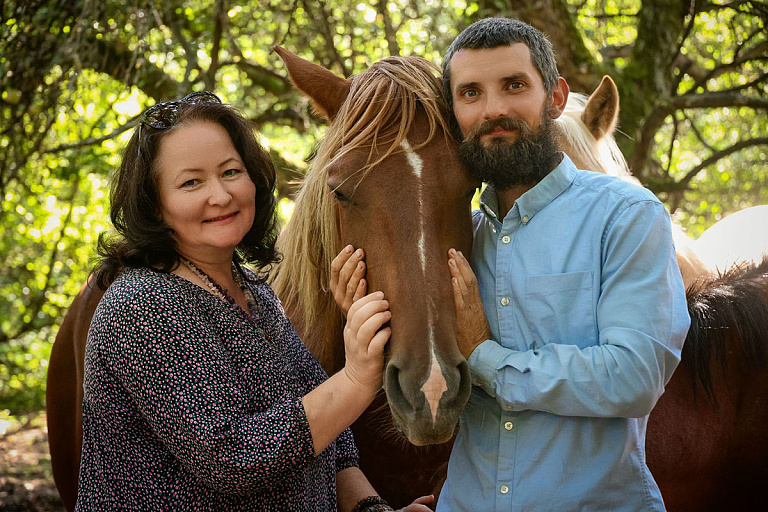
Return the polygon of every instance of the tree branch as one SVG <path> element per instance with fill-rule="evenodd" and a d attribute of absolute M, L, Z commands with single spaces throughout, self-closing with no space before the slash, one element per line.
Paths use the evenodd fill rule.
<path fill-rule="evenodd" d="M 768 110 L 768 98 L 748 96 L 732 91 L 717 92 L 697 94 L 687 94 L 664 101 L 659 102 L 644 121 L 630 164 L 630 168 L 635 174 L 642 164 L 641 160 L 647 155 L 654 135 L 663 124 L 666 117 L 672 114 L 677 110 L 711 108 L 736 107 L 747 107 L 759 110 Z"/>
<path fill-rule="evenodd" d="M 216 74 L 219 68 L 219 63 L 221 48 L 222 35 L 225 27 L 228 21 L 227 15 L 228 9 L 228 0 L 219 0 L 215 20 L 213 34 L 213 44 L 211 54 L 211 64 L 206 75 L 210 89 L 213 89 L 213 85 L 215 81 Z"/>
<path fill-rule="evenodd" d="M 379 0 L 376 4 L 376 8 L 380 15 L 381 15 L 384 28 L 385 37 L 387 41 L 389 53 L 392 56 L 396 56 L 400 55 L 400 50 L 395 30 L 394 30 L 387 6 L 388 2 L 387 0 Z"/>
<path fill-rule="evenodd" d="M 162 18 L 158 15 L 158 24 L 164 24 L 169 27 L 176 40 L 184 50 L 187 63 L 185 70 L 183 82 L 185 89 L 190 89 L 189 78 L 192 70 L 196 70 L 200 71 L 200 77 L 204 80 L 207 90 L 213 88 L 206 74 L 204 74 L 197 58 L 197 53 L 190 43 L 187 37 L 185 37 L 174 9 L 170 8 L 166 14 Z"/>
<path fill-rule="evenodd" d="M 337 50 L 335 44 L 329 21 L 330 15 L 327 11 L 325 1 L 319 1 L 314 6 L 318 8 L 320 12 L 319 20 L 322 28 L 326 49 L 331 60 L 325 67 L 329 70 L 333 64 L 337 64 L 341 71 L 343 77 L 349 77 L 351 74 Z M 306 1 L 303 2 L 305 10 L 309 13 L 311 11 L 310 6 L 311 3 Z"/>
<path fill-rule="evenodd" d="M 281 75 L 270 69 L 251 62 L 245 58 L 238 44 L 230 36 L 229 41 L 230 51 L 237 58 L 229 61 L 223 61 L 220 66 L 233 65 L 246 74 L 253 84 L 262 88 L 266 91 L 277 96 L 284 94 L 292 90 L 292 86 L 290 80 L 286 77 Z"/>
<path fill-rule="evenodd" d="M 53 154 L 73 149 L 95 145 L 99 145 L 118 136 L 124 132 L 133 128 L 137 123 L 136 118 L 126 123 L 108 134 L 101 137 L 84 139 L 76 143 L 61 145 L 41 151 L 39 155 Z"/>
<path fill-rule="evenodd" d="M 686 174 L 686 176 L 678 182 L 686 187 L 695 176 L 704 169 L 712 165 L 718 161 L 736 152 L 746 148 L 761 145 L 768 146 L 768 137 L 759 137 L 740 141 L 724 149 L 717 151 Z"/>
<path fill-rule="evenodd" d="M 764 41 L 747 50 L 730 63 L 726 63 L 716 66 L 710 71 L 699 78 L 690 90 L 695 90 L 699 88 L 705 88 L 708 81 L 721 75 L 727 72 L 738 70 L 745 63 L 755 60 L 768 60 L 766 54 L 768 51 L 768 41 Z M 737 48 L 737 54 L 741 53 Z"/>

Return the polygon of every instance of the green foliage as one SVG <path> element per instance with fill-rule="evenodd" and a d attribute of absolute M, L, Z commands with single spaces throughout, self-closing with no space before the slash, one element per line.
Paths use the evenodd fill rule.
<path fill-rule="evenodd" d="M 272 46 L 277 43 L 346 77 L 358 74 L 374 62 L 393 54 L 420 55 L 440 64 L 442 53 L 460 30 L 482 15 L 517 15 L 549 33 L 564 68 L 570 66 L 571 77 L 594 85 L 604 71 L 614 76 L 623 95 L 621 129 L 628 135 L 620 139 L 637 175 L 675 211 L 675 218 L 695 235 L 724 215 L 752 204 L 768 203 L 768 166 L 765 143 L 749 144 L 768 135 L 765 19 L 751 2 L 736 2 L 729 6 L 695 3 L 700 12 L 674 21 L 680 52 L 671 66 L 669 96 L 655 95 L 653 68 L 636 65 L 638 47 L 671 29 L 647 17 L 665 7 L 666 0 L 542 0 L 540 9 L 509 0 L 378 0 L 350 2 L 345 0 L 237 1 L 15 0 L 0 3 L 0 259 L 0 409 L 16 414 L 42 407 L 45 370 L 55 332 L 69 303 L 87 278 L 97 235 L 109 226 L 107 207 L 108 181 L 139 113 L 149 105 L 197 90 L 212 90 L 253 120 L 279 169 L 280 209 L 283 222 L 290 215 L 292 195 L 325 128 L 307 100 L 295 93 Z M 585 46 L 593 56 L 589 64 L 569 62 L 570 50 Z"/>
<path fill-rule="evenodd" d="M 5 414 L 14 416 L 30 413 L 39 410 L 45 399 L 45 384 L 48 361 L 52 345 L 47 341 L 50 336 L 55 336 L 51 328 L 46 328 L 38 332 L 31 332 L 5 343 L 0 344 L 0 405 L 0 421 Z M 8 411 L 3 415 L 2 410 Z"/>

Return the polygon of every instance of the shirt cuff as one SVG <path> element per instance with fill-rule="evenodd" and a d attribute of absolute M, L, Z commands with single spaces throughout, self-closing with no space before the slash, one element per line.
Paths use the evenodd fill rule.
<path fill-rule="evenodd" d="M 473 384 L 478 386 L 492 397 L 496 397 L 495 383 L 498 369 L 502 360 L 509 355 L 510 350 L 503 347 L 494 340 L 485 340 L 473 350 L 468 361 L 472 377 Z"/>

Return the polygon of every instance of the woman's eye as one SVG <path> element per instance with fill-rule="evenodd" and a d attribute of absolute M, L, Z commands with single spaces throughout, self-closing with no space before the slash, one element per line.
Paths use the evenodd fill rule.
<path fill-rule="evenodd" d="M 196 179 L 191 179 L 186 181 L 180 186 L 183 188 L 189 188 L 193 187 L 198 184 L 198 180 Z"/>
<path fill-rule="evenodd" d="M 224 172 L 224 176 L 233 176 L 238 174 L 243 171 L 239 170 L 241 169 L 232 168 L 234 169 L 229 169 Z"/>

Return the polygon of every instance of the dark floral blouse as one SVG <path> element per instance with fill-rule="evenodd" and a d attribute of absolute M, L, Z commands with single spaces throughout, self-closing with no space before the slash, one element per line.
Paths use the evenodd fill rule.
<path fill-rule="evenodd" d="M 261 309 L 255 323 L 239 308 L 178 276 L 147 269 L 129 269 L 122 273 L 108 289 L 95 312 L 86 347 L 83 413 L 84 433 L 77 510 L 197 511 L 204 510 L 252 511 L 336 511 L 336 472 L 358 464 L 358 455 L 349 428 L 317 458 L 301 398 L 327 377 L 298 337 L 271 289 L 248 271 L 251 289 Z"/>

